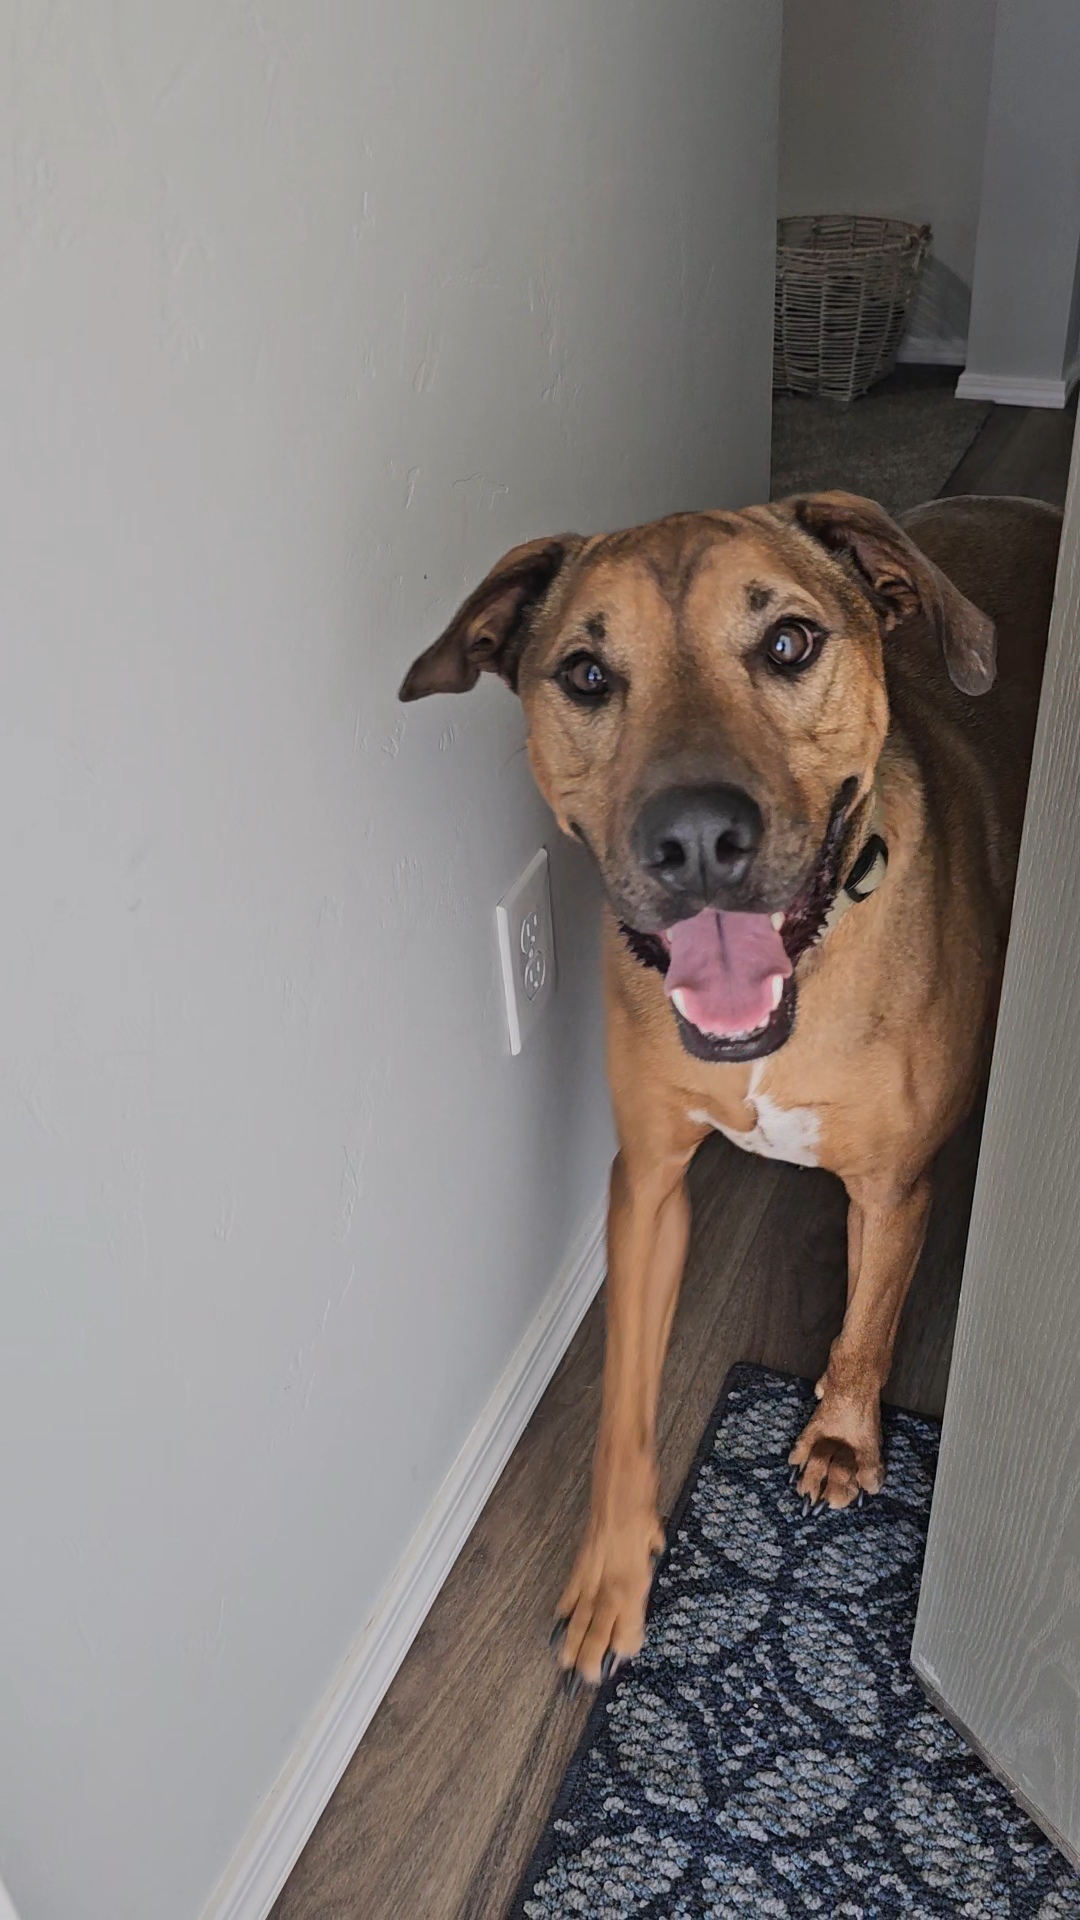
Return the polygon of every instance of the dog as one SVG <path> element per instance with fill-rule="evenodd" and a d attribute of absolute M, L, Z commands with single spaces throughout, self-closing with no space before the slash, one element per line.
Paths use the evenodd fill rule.
<path fill-rule="evenodd" d="M 1062 517 L 1055 509 L 1020 499 L 963 497 L 934 501 L 896 522 L 872 501 L 825 491 L 739 511 L 684 513 L 606 536 L 541 538 L 507 552 L 404 678 L 401 699 L 467 691 L 484 671 L 496 672 L 522 699 L 532 772 L 560 827 L 592 851 L 605 890 L 603 956 L 609 1074 L 619 1144 L 610 1189 L 603 1396 L 585 1537 L 558 1606 L 553 1643 L 569 1689 L 597 1683 L 643 1646 L 646 1603 L 663 1542 L 654 1429 L 661 1372 L 688 1243 L 687 1164 L 712 1128 L 751 1151 L 838 1174 L 849 1196 L 847 1310 L 789 1464 L 805 1503 L 843 1509 L 880 1491 L 884 1480 L 879 1409 L 902 1307 L 924 1242 L 934 1156 L 973 1106 L 988 1060 L 1008 929 Z"/>

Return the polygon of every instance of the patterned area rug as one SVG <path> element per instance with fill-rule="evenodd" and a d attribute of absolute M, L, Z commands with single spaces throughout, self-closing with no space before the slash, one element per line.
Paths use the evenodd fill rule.
<path fill-rule="evenodd" d="M 786 1455 L 806 1417 L 810 1388 L 783 1376 L 742 1366 L 733 1370 L 669 1529 L 672 1545 L 655 1583 L 646 1651 L 601 1691 L 510 1919 L 783 1920 L 812 1915 L 822 1920 L 946 1920 L 958 1915 L 997 1920 L 1080 1920 L 1080 1880 L 925 1698 L 908 1663 L 938 1440 L 936 1425 L 902 1412 L 885 1413 L 887 1491 L 858 1511 L 803 1518 L 801 1503 L 787 1483 Z"/>

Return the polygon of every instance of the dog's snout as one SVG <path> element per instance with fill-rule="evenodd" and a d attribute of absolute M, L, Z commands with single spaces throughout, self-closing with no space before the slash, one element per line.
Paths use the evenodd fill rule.
<path fill-rule="evenodd" d="M 701 906 L 716 903 L 745 877 L 762 839 L 763 825 L 760 809 L 750 795 L 738 788 L 724 785 L 669 788 L 652 797 L 641 810 L 635 832 L 635 850 L 640 863 L 680 905 Z"/>

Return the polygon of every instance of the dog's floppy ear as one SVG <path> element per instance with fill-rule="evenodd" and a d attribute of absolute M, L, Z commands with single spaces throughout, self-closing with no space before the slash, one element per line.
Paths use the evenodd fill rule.
<path fill-rule="evenodd" d="M 564 535 L 529 542 L 509 550 L 463 604 L 439 639 L 413 662 L 400 688 L 399 699 L 409 702 L 435 693 L 460 693 L 473 688 L 483 670 L 498 672 L 511 688 L 516 688 L 517 670 L 527 633 L 527 615 L 543 597 L 565 563 L 583 544 L 578 536 Z"/>
<path fill-rule="evenodd" d="M 882 508 L 868 499 L 838 491 L 799 496 L 782 504 L 793 519 L 832 551 L 848 556 L 877 608 L 886 631 L 921 609 L 940 639 L 950 677 L 958 688 L 970 695 L 984 694 L 993 684 L 996 667 L 995 628 L 991 619 L 967 599 Z"/>

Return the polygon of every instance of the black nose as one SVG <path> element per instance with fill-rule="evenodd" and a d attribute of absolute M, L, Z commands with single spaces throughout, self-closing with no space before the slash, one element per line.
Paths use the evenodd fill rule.
<path fill-rule="evenodd" d="M 643 867 L 681 904 L 703 906 L 720 903 L 726 891 L 739 883 L 744 877 L 761 842 L 763 827 L 761 812 L 755 801 L 739 788 L 717 785 L 704 787 L 679 787 L 666 789 L 649 800 L 642 809 L 634 832 L 635 852 Z"/>

